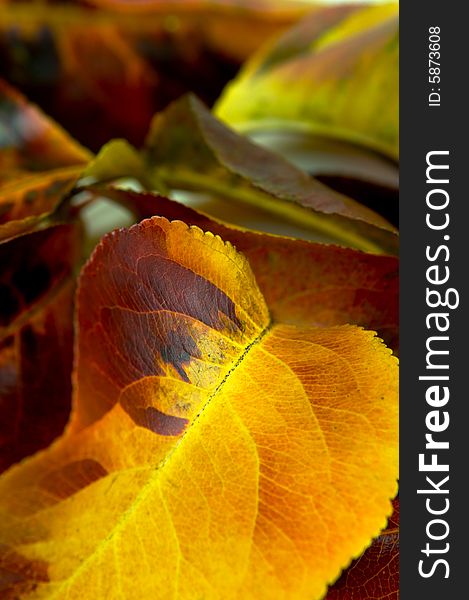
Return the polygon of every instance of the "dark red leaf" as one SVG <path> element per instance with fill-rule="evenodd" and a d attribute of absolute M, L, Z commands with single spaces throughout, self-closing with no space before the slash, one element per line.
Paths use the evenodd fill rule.
<path fill-rule="evenodd" d="M 379 537 L 375 539 L 369 548 L 345 570 L 340 578 L 329 590 L 325 600 L 398 600 L 399 596 L 399 499 L 397 498 L 393 501 L 394 511 L 389 520 L 386 528 Z"/>
<path fill-rule="evenodd" d="M 0 470 L 47 445 L 60 434 L 68 418 L 71 398 L 71 381 L 73 346 L 73 326 L 74 268 L 79 250 L 79 230 L 77 226 L 61 225 L 18 237 L 0 246 Z"/>

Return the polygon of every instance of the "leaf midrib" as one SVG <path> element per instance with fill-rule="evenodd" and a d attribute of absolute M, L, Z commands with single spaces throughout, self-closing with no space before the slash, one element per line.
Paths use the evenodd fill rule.
<path fill-rule="evenodd" d="M 107 536 L 99 542 L 93 551 L 87 558 L 83 560 L 71 575 L 71 576 L 61 582 L 56 582 L 60 586 L 50 597 L 51 600 L 57 598 L 62 599 L 61 595 L 64 585 L 70 585 L 93 559 L 105 549 L 107 545 L 113 538 L 125 525 L 134 512 L 138 509 L 139 505 L 143 502 L 155 483 L 155 479 L 161 471 L 169 462 L 172 457 L 180 446 L 189 436 L 190 432 L 197 424 L 201 416 L 214 399 L 221 391 L 232 374 L 245 359 L 253 347 L 259 344 L 267 334 L 271 331 L 273 323 L 269 321 L 265 328 L 261 331 L 257 337 L 246 346 L 244 350 L 228 370 L 220 382 L 207 399 L 201 409 L 195 416 L 185 431 L 168 453 L 165 458 L 161 461 L 153 468 L 154 472 L 149 478 L 130 504 L 120 516 L 117 522 Z"/>

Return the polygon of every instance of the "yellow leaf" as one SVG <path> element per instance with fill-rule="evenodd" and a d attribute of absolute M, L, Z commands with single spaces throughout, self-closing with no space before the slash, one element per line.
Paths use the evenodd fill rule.
<path fill-rule="evenodd" d="M 24 598 L 70 599 L 75 598 L 185 598 L 319 599 L 345 566 L 366 547 L 385 525 L 397 487 L 397 361 L 374 334 L 354 326 L 308 328 L 274 322 L 246 259 L 228 243 L 197 228 L 156 217 L 105 237 L 82 273 L 78 299 L 78 337 L 74 411 L 66 434 L 46 451 L 7 472 L 0 482 L 0 565 L 7 574 L 6 593 Z"/>

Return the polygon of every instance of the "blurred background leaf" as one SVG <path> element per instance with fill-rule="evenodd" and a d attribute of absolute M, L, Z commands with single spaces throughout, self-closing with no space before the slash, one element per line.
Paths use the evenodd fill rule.
<path fill-rule="evenodd" d="M 73 347 L 73 305 L 75 285 L 75 266 L 81 254 L 81 231 L 78 224 L 56 226 L 22 235 L 0 245 L 0 471 L 28 455 L 50 444 L 62 431 L 68 419 L 71 404 Z"/>
<path fill-rule="evenodd" d="M 243 130 L 289 127 L 361 144 L 394 159 L 398 158 L 398 3 L 375 6 L 344 5 L 327 7 L 315 11 L 273 43 L 264 47 L 247 62 L 238 78 L 228 86 L 217 104 L 216 111 L 221 118 Z"/>
<path fill-rule="evenodd" d="M 281 0 L 204 0 L 125 2 L 117 0 L 85 2 L 0 2 L 0 75 L 16 86 L 54 118 L 85 146 L 96 151 L 111 138 L 123 137 L 136 145 L 141 145 L 153 114 L 187 91 L 194 91 L 209 105 L 213 104 L 226 83 L 233 78 L 243 61 L 267 40 L 286 29 L 312 9 L 307 3 Z"/>
<path fill-rule="evenodd" d="M 346 3 L 335 6 L 323 5 L 279 37 L 265 45 L 249 59 L 237 77 L 225 89 L 214 110 L 218 116 L 259 143 L 277 151 L 324 183 L 377 211 L 394 224 L 398 221 L 398 3 L 389 3 L 379 6 Z"/>

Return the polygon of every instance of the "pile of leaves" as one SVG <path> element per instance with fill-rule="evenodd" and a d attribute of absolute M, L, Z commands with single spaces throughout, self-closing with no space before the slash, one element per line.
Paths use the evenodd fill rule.
<path fill-rule="evenodd" d="M 398 385 L 397 84 L 397 5 L 319 6 L 282 2 L 92 0 L 63 3 L 0 2 L 0 270 L 0 537 L 0 594 L 1 598 L 276 599 L 379 600 L 398 598 Z M 274 232 L 302 231 L 289 237 L 261 230 L 270 217 Z M 254 215 L 256 229 L 238 224 L 248 214 Z"/>

